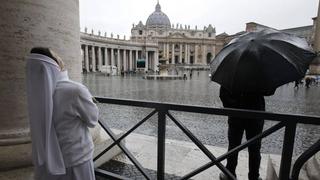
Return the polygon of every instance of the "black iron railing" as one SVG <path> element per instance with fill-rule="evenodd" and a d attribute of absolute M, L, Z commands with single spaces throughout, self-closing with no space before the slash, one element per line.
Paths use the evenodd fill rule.
<path fill-rule="evenodd" d="M 211 161 L 210 162 L 183 176 L 181 179 L 189 179 L 207 169 L 215 165 L 231 179 L 236 179 L 220 162 L 224 160 L 229 156 L 244 149 L 259 140 L 284 127 L 285 128 L 284 139 L 282 150 L 281 161 L 279 173 L 279 179 L 284 180 L 297 180 L 302 165 L 313 155 L 320 150 L 320 139 L 300 156 L 295 163 L 290 174 L 291 170 L 292 157 L 297 123 L 306 124 L 320 125 L 320 117 L 316 116 L 311 116 L 284 114 L 256 111 L 234 109 L 222 108 L 215 108 L 202 106 L 180 105 L 176 104 L 142 101 L 110 98 L 96 97 L 97 101 L 100 103 L 129 106 L 142 107 L 153 109 L 153 111 L 144 118 L 121 136 L 118 139 L 108 126 L 102 121 L 98 121 L 114 142 L 93 159 L 96 160 L 116 145 L 123 151 L 146 179 L 152 179 L 143 167 L 121 142 L 127 136 L 151 117 L 157 113 L 158 115 L 158 130 L 157 165 L 157 180 L 163 180 L 165 177 L 165 143 L 166 121 L 166 116 L 170 118 Z M 216 157 L 202 144 L 200 140 L 189 131 L 170 111 L 177 111 L 193 113 L 198 113 L 215 115 L 230 116 L 245 118 L 253 118 L 269 120 L 278 122 L 277 124 L 267 129 L 258 135 L 220 156 Z M 127 177 L 123 177 L 119 175 L 96 168 L 95 173 L 99 176 L 115 179 L 130 179 Z"/>

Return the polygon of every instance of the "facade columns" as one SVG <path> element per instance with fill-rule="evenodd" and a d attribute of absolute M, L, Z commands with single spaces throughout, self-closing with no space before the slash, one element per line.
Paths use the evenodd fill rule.
<path fill-rule="evenodd" d="M 92 61 L 92 72 L 96 72 L 96 61 L 95 52 L 95 48 L 93 45 L 91 48 L 92 57 L 91 55 Z"/>
<path fill-rule="evenodd" d="M 188 64 L 190 63 L 188 57 L 188 53 L 189 55 L 188 50 L 188 44 L 185 44 L 185 63 Z"/>
<path fill-rule="evenodd" d="M 199 62 L 199 64 L 205 64 L 206 62 L 206 57 L 207 59 L 206 55 L 207 49 L 206 45 L 202 45 L 202 62 Z"/>
<path fill-rule="evenodd" d="M 85 45 L 85 54 L 84 52 L 85 59 L 84 57 L 85 64 L 85 68 L 86 72 L 89 72 L 90 71 L 89 66 L 89 60 L 88 49 L 88 45 Z"/>
<path fill-rule="evenodd" d="M 171 64 L 175 64 L 175 46 L 174 48 L 175 44 L 172 44 L 172 48 L 171 61 L 172 59 Z"/>
<path fill-rule="evenodd" d="M 148 57 L 148 52 L 146 49 L 145 55 L 146 59 L 145 57 L 145 71 L 148 71 L 149 67 L 148 69 L 148 62 L 149 58 Z"/>
<path fill-rule="evenodd" d="M 167 58 L 166 55 L 166 45 L 167 44 L 163 43 L 163 50 L 162 55 L 163 53 L 163 58 L 166 59 Z"/>
<path fill-rule="evenodd" d="M 180 48 L 179 61 L 180 65 L 182 62 L 182 44 L 180 42 Z"/>
<path fill-rule="evenodd" d="M 137 69 L 137 62 L 139 57 L 138 56 L 139 52 L 140 51 L 136 50 L 136 57 L 134 65 L 135 69 Z"/>
<path fill-rule="evenodd" d="M 102 62 L 102 58 L 101 47 L 98 47 L 98 71 L 101 71 Z"/>
<path fill-rule="evenodd" d="M 120 57 L 121 59 L 120 52 L 121 52 L 119 48 L 117 50 L 117 70 L 119 75 L 121 72 L 121 60 Z"/>
<path fill-rule="evenodd" d="M 195 45 L 195 52 L 194 50 L 195 53 L 194 58 L 194 62 L 199 62 L 200 60 L 198 57 L 198 50 L 199 46 L 197 45 Z"/>
<path fill-rule="evenodd" d="M 215 58 L 216 53 L 215 50 L 215 46 L 213 46 L 212 49 L 212 58 Z"/>
<path fill-rule="evenodd" d="M 167 58 L 166 64 L 170 63 L 169 62 L 169 59 L 170 55 L 169 54 L 170 48 L 169 47 L 169 43 L 167 43 L 166 46 L 166 60 Z"/>
<path fill-rule="evenodd" d="M 155 73 L 157 71 L 159 71 L 159 66 L 158 68 L 159 62 L 159 51 L 156 50 L 154 53 L 154 59 L 153 57 L 154 61 L 154 69 Z"/>

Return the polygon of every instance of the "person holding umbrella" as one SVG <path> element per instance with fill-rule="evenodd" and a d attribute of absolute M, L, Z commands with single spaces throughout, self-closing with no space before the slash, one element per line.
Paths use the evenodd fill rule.
<path fill-rule="evenodd" d="M 246 33 L 234 39 L 218 53 L 216 57 L 211 63 L 211 80 L 221 84 L 220 97 L 224 107 L 229 108 L 256 110 L 265 111 L 265 103 L 264 96 L 268 96 L 273 95 L 277 87 L 282 85 L 303 78 L 309 65 L 309 64 L 316 56 L 311 48 L 304 39 L 299 38 L 292 35 L 280 32 L 275 30 L 268 29 L 263 31 Z M 228 148 L 228 152 L 241 144 L 244 131 L 248 140 L 261 133 L 263 129 L 264 120 L 255 118 L 242 118 L 229 116 L 228 121 L 228 139 L 229 143 Z M 260 152 L 261 144 L 261 139 L 248 147 L 249 155 L 249 171 L 248 176 L 249 180 L 260 180 L 259 170 L 261 158 Z M 220 180 L 225 180 L 236 177 L 236 170 L 238 153 L 235 153 L 227 158 L 227 163 L 226 167 L 235 177 L 229 177 L 221 172 L 220 176 Z"/>

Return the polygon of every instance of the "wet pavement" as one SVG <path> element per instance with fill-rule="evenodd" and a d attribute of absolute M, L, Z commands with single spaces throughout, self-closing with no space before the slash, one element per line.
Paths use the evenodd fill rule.
<path fill-rule="evenodd" d="M 120 76 L 108 77 L 101 74 L 85 74 L 83 78 L 83 82 L 89 89 L 93 95 L 98 96 L 143 100 L 162 102 L 167 102 L 181 104 L 201 105 L 215 107 L 223 107 L 219 98 L 219 85 L 209 81 L 208 75 L 209 71 L 200 71 L 199 76 L 196 71 L 191 80 L 145 80 L 140 75 L 121 77 Z M 279 87 L 274 96 L 266 97 L 266 111 L 295 114 L 316 115 L 320 116 L 320 85 L 316 86 L 312 86 L 307 90 L 303 85 L 298 89 L 293 89 L 294 83 Z M 226 117 L 192 113 L 173 112 L 174 115 L 201 140 L 204 144 L 221 147 L 227 147 L 227 128 Z M 127 130 L 148 114 L 152 109 L 123 106 L 100 104 L 100 116 L 110 127 L 122 130 Z M 294 151 L 295 155 L 301 153 L 320 137 L 320 127 L 309 125 L 298 125 Z M 283 128 L 278 132 L 274 133 L 266 138 L 262 142 L 262 152 L 276 154 L 280 154 L 283 138 Z M 157 136 L 157 117 L 155 115 L 134 132 L 153 136 Z M 168 119 L 166 137 L 172 139 L 188 141 L 188 138 Z M 272 126 L 275 122 L 265 121 L 265 128 Z"/>

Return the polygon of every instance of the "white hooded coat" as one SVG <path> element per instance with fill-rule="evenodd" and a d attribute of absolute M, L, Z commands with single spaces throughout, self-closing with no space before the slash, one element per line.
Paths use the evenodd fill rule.
<path fill-rule="evenodd" d="M 27 80 L 27 93 L 29 116 L 32 145 L 33 162 L 36 167 L 45 166 L 48 172 L 55 175 L 64 174 L 66 173 L 65 165 L 55 129 L 52 122 L 53 104 L 53 93 L 57 82 L 57 78 L 60 73 L 59 67 L 54 60 L 44 55 L 38 54 L 30 54 L 27 58 L 26 70 Z"/>

